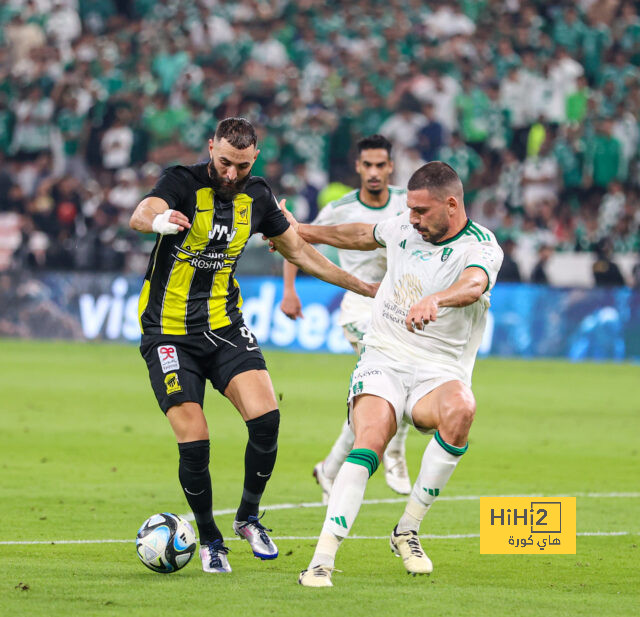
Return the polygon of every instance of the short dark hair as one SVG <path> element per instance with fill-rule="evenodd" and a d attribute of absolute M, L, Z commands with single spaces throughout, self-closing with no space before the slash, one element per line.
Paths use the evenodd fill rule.
<path fill-rule="evenodd" d="M 357 144 L 358 156 L 365 150 L 376 149 L 385 149 L 389 155 L 391 155 L 392 145 L 390 141 L 382 135 L 378 134 L 374 134 L 363 138 L 358 141 Z"/>
<path fill-rule="evenodd" d="M 462 189 L 462 184 L 458 175 L 454 169 L 449 165 L 441 161 L 432 161 L 424 165 L 414 172 L 409 181 L 407 188 L 411 191 L 426 189 L 437 193 L 441 193 L 446 189 L 456 186 Z"/>
<path fill-rule="evenodd" d="M 257 134 L 252 124 L 247 119 L 236 117 L 229 117 L 219 122 L 216 128 L 214 139 L 219 141 L 223 138 L 227 140 L 233 148 L 241 149 L 245 149 L 251 146 L 257 145 Z"/>

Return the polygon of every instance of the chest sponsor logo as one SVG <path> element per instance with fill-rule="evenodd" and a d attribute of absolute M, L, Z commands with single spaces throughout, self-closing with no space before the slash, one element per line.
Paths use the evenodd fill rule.
<path fill-rule="evenodd" d="M 237 228 L 233 228 L 230 232 L 229 229 L 226 225 L 216 224 L 212 227 L 214 228 L 208 232 L 208 238 L 215 241 L 224 239 L 228 242 L 231 242 L 235 236 L 237 232 Z"/>
<path fill-rule="evenodd" d="M 166 393 L 169 395 L 183 391 L 179 381 L 177 373 L 173 372 L 166 375 L 164 381 L 166 388 Z"/>
<path fill-rule="evenodd" d="M 218 271 L 224 267 L 232 264 L 238 257 L 230 256 L 225 252 L 220 252 L 209 250 L 191 252 L 188 247 L 178 249 L 175 255 L 177 260 L 189 263 L 193 267 L 200 270 L 209 271 Z"/>
<path fill-rule="evenodd" d="M 172 345 L 161 345 L 157 349 L 163 373 L 167 373 L 170 371 L 174 371 L 180 368 L 176 347 Z"/>
<path fill-rule="evenodd" d="M 448 247 L 444 248 L 441 256 L 441 260 L 442 262 L 446 262 L 453 251 L 453 249 Z"/>
<path fill-rule="evenodd" d="M 406 244 L 407 240 L 405 239 L 399 243 L 399 247 L 403 249 L 407 248 L 406 247 Z"/>

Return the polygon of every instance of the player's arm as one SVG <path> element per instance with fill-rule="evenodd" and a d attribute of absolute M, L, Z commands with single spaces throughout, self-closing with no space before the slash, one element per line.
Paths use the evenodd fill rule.
<path fill-rule="evenodd" d="M 299 224 L 298 229 L 298 233 L 306 242 L 314 244 L 327 244 L 342 249 L 364 250 L 362 251 L 374 250 L 382 246 L 375 240 L 373 232 L 375 225 L 362 223 L 349 223 L 347 224 L 333 225 L 329 226 L 305 224 Z"/>
<path fill-rule="evenodd" d="M 299 317 L 303 317 L 301 302 L 296 290 L 295 283 L 298 268 L 295 264 L 291 263 L 285 259 L 283 263 L 283 286 L 284 284 L 283 297 L 280 306 L 283 313 L 289 318 L 294 320 Z"/>
<path fill-rule="evenodd" d="M 270 239 L 276 250 L 282 254 L 284 258 L 291 262 L 309 274 L 315 277 L 343 288 L 365 296 L 374 297 L 379 284 L 366 283 L 339 268 L 306 242 L 293 228 L 289 227 L 285 232 Z"/>
<path fill-rule="evenodd" d="M 480 298 L 489 285 L 489 278 L 483 267 L 471 266 L 464 270 L 457 281 L 447 288 L 441 291 L 423 298 L 409 309 L 405 322 L 408 331 L 422 330 L 428 323 L 437 319 L 437 312 L 440 307 L 464 307 L 474 303 Z"/>
<path fill-rule="evenodd" d="M 144 233 L 175 234 L 191 227 L 190 221 L 183 213 L 169 208 L 169 204 L 162 198 L 150 196 L 143 199 L 138 205 L 131 216 L 129 224 L 132 229 Z"/>
<path fill-rule="evenodd" d="M 324 225 L 302 224 L 297 221 L 291 212 L 285 209 L 284 200 L 278 204 L 282 212 L 298 235 L 309 244 L 326 244 L 342 249 L 365 250 L 375 250 L 381 246 L 374 238 L 374 231 L 375 225 L 362 223 L 357 223 L 334 225 Z"/>

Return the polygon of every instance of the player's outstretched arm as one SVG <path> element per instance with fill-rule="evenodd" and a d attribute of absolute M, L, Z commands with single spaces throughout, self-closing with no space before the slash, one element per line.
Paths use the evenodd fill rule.
<path fill-rule="evenodd" d="M 158 233 L 164 235 L 177 233 L 191 227 L 189 219 L 182 213 L 178 211 L 170 209 L 168 204 L 165 200 L 158 197 L 147 197 L 138 204 L 131 217 L 129 224 L 132 229 L 145 233 Z"/>
<path fill-rule="evenodd" d="M 374 225 L 362 223 L 355 223 L 327 226 L 298 223 L 293 214 L 286 209 L 284 199 L 279 204 L 280 209 L 298 235 L 311 244 L 326 244 L 342 249 L 365 250 L 374 250 L 380 247 L 373 236 Z"/>
<path fill-rule="evenodd" d="M 302 307 L 301 302 L 296 290 L 295 283 L 298 267 L 286 260 L 283 261 L 283 298 L 280 305 L 282 312 L 291 319 L 303 318 Z"/>
<path fill-rule="evenodd" d="M 489 281 L 487 273 L 481 267 L 468 267 L 463 271 L 458 280 L 449 287 L 441 291 L 423 298 L 409 309 L 405 322 L 408 331 L 422 330 L 428 323 L 437 319 L 437 312 L 440 307 L 462 307 L 467 306 L 477 301 L 487 288 Z"/>
<path fill-rule="evenodd" d="M 379 285 L 366 283 L 339 268 L 301 238 L 291 226 L 285 232 L 270 239 L 278 251 L 283 257 L 308 273 L 320 279 L 364 296 L 374 297 Z"/>
<path fill-rule="evenodd" d="M 313 244 L 327 244 L 342 249 L 364 250 L 362 251 L 374 250 L 381 247 L 374 238 L 373 232 L 375 225 L 362 223 L 351 223 L 339 225 L 327 226 L 305 224 L 300 224 L 298 228 L 299 235 L 306 241 Z"/>

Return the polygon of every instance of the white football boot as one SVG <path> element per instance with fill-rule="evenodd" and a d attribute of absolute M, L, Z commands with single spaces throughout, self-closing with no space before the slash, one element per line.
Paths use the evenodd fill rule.
<path fill-rule="evenodd" d="M 202 561 L 202 567 L 204 572 L 213 573 L 223 573 L 232 571 L 227 556 L 229 549 L 224 545 L 222 540 L 216 540 L 212 542 L 205 543 L 201 546 L 199 554 Z"/>
<path fill-rule="evenodd" d="M 392 532 L 390 539 L 390 546 L 395 555 L 401 557 L 408 574 L 415 576 L 418 574 L 430 574 L 433 570 L 433 566 L 431 561 L 426 554 L 423 549 L 417 534 L 414 530 L 400 533 L 396 532 L 397 526 Z"/>
<path fill-rule="evenodd" d="M 313 475 L 316 480 L 322 491 L 322 501 L 323 505 L 327 505 L 329 500 L 330 493 L 333 485 L 333 480 L 324 474 L 323 469 L 323 460 L 315 465 L 313 471 Z"/>
<path fill-rule="evenodd" d="M 298 577 L 298 584 L 309 587 L 332 587 L 333 585 L 331 579 L 333 568 L 328 566 L 319 565 L 314 567 L 303 570 Z"/>
<path fill-rule="evenodd" d="M 400 494 L 405 495 L 410 494 L 412 489 L 405 457 L 404 453 L 399 451 L 391 452 L 385 451 L 383 455 L 383 463 L 385 471 L 385 479 L 388 486 L 394 491 Z"/>
<path fill-rule="evenodd" d="M 263 560 L 270 560 L 278 557 L 278 549 L 274 542 L 268 536 L 266 531 L 273 531 L 265 527 L 259 522 L 259 517 L 255 516 L 249 516 L 247 521 L 242 521 L 234 520 L 233 527 L 235 533 L 242 538 L 246 539 L 249 543 L 253 552 L 254 556 Z"/>

